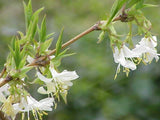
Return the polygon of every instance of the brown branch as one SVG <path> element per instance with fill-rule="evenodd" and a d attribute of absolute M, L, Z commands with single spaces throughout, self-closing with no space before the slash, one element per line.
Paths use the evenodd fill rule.
<path fill-rule="evenodd" d="M 1 87 L 12 80 L 14 79 L 9 75 L 7 75 L 7 76 L 4 80 L 0 81 L 0 87 Z"/>
<path fill-rule="evenodd" d="M 97 30 L 101 30 L 100 25 L 101 25 L 105 22 L 104 21 L 100 21 L 98 22 L 94 25 L 90 27 L 90 28 L 79 34 L 73 38 L 71 39 L 67 42 L 63 44 L 61 49 L 63 49 L 68 46 L 70 45 L 82 37 L 92 32 L 93 31 Z M 48 55 L 39 57 L 40 58 L 36 58 L 33 62 L 33 63 L 28 64 L 27 66 L 34 66 L 41 65 L 41 62 L 46 59 L 47 59 L 47 57 L 52 55 L 56 53 L 56 49 L 55 49 L 51 51 Z"/>
<path fill-rule="evenodd" d="M 104 21 L 99 21 L 101 22 L 98 22 L 94 25 L 92 26 L 88 29 L 78 35 L 71 39 L 67 42 L 63 44 L 61 49 L 62 49 L 70 45 L 82 37 L 88 34 L 93 31 L 97 30 L 101 30 L 100 26 L 103 22 Z M 56 53 L 56 49 L 52 50 L 49 54 L 49 56 L 54 55 L 52 54 Z"/>
<path fill-rule="evenodd" d="M 71 39 L 67 42 L 63 44 L 61 49 L 63 49 L 68 46 L 75 42 L 82 37 L 96 30 L 101 30 L 101 27 L 100 26 L 104 23 L 106 22 L 104 21 L 100 21 L 98 22 L 94 25 L 89 28 L 83 32 L 79 34 L 73 38 Z M 36 66 L 34 67 L 40 66 L 44 66 L 50 63 L 50 60 L 47 59 L 48 57 L 56 53 L 56 49 L 53 49 L 48 55 L 42 56 L 35 58 L 33 62 L 28 64 L 29 65 L 26 65 L 27 67 L 32 66 Z M 14 79 L 10 76 L 8 76 L 2 81 L 0 81 L 0 87 L 1 87 L 12 80 Z M 0 75 L 0 77 L 3 76 L 4 72 L 5 74 L 5 68 Z M 116 21 L 118 20 L 113 20 Z"/>
<path fill-rule="evenodd" d="M 6 67 L 5 65 L 1 73 L 0 74 L 0 78 L 2 78 L 6 71 Z"/>
<path fill-rule="evenodd" d="M 6 116 L 5 115 L 1 110 L 0 112 L 0 120 L 10 120 L 12 119 Z"/>

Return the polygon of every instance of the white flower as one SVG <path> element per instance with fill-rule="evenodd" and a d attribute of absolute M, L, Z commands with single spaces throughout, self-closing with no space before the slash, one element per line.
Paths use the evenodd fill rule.
<path fill-rule="evenodd" d="M 147 63 L 149 63 L 155 58 L 157 62 L 159 58 L 158 55 L 160 54 L 157 54 L 157 50 L 155 48 L 157 45 L 157 40 L 156 36 L 152 36 L 154 37 L 142 38 L 138 45 L 136 45 L 136 46 L 132 51 L 136 53 L 139 57 L 142 57 L 144 62 Z"/>
<path fill-rule="evenodd" d="M 6 84 L 1 87 L 0 88 L 0 102 L 5 102 L 6 100 L 6 96 L 10 95 L 9 94 L 9 90 L 8 92 L 9 85 L 7 84 Z M 0 82 L 4 80 L 2 79 L 1 77 Z"/>
<path fill-rule="evenodd" d="M 21 100 L 21 102 L 19 103 L 13 104 L 13 106 L 14 110 L 18 113 L 19 112 L 28 112 L 28 119 L 29 117 L 29 111 L 32 111 L 35 118 L 38 120 L 38 114 L 40 118 L 41 117 L 43 113 L 44 112 L 40 113 L 40 111 L 52 111 L 53 101 L 54 103 L 54 98 L 46 98 L 39 101 L 35 100 L 32 96 L 27 96 L 27 98 L 22 97 Z"/>
<path fill-rule="evenodd" d="M 127 47 L 124 45 L 123 46 L 119 51 L 118 47 L 115 47 L 114 50 L 115 50 L 113 56 L 114 56 L 114 60 L 115 62 L 120 64 L 121 65 L 126 68 L 128 68 L 132 70 L 135 70 L 136 68 L 136 66 L 132 60 L 131 62 L 132 58 L 139 56 L 137 54 L 132 51 Z M 130 57 L 131 60 L 129 60 Z"/>
<path fill-rule="evenodd" d="M 44 94 L 48 94 L 54 92 L 56 92 L 56 88 L 57 84 L 61 86 L 63 89 L 67 89 L 69 85 L 70 86 L 71 86 L 74 84 L 70 81 L 73 80 L 74 80 L 78 78 L 79 77 L 76 73 L 75 71 L 70 71 L 64 70 L 64 71 L 60 73 L 56 72 L 56 70 L 52 67 L 49 68 L 52 75 L 52 78 L 47 78 L 44 76 L 39 72 L 37 72 L 37 75 L 39 79 L 46 83 L 47 89 L 46 91 L 43 87 L 40 87 L 38 90 L 39 93 Z"/>
<path fill-rule="evenodd" d="M 130 70 L 128 69 L 135 70 L 136 69 L 136 65 L 135 64 L 132 60 L 132 58 L 137 57 L 139 56 L 134 52 L 129 49 L 129 48 L 124 45 L 123 45 L 121 49 L 119 51 L 118 47 L 115 47 L 114 49 L 114 53 L 113 54 L 115 63 L 119 63 L 119 65 L 118 65 L 115 77 L 116 79 L 117 74 L 120 70 L 120 65 L 124 67 L 127 71 L 125 71 L 126 73 Z"/>

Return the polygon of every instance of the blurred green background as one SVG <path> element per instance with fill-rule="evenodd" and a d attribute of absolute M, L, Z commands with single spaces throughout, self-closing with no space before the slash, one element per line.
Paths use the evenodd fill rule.
<path fill-rule="evenodd" d="M 80 77 L 79 79 L 74 81 L 74 84 L 69 91 L 68 98 L 68 104 L 66 105 L 63 101 L 59 103 L 57 109 L 52 112 L 49 112 L 49 115 L 44 118 L 44 120 L 160 120 L 160 61 L 156 63 L 155 60 L 149 65 L 145 66 L 141 63 L 138 67 L 137 70 L 130 73 L 128 79 L 122 71 L 121 71 L 116 80 L 113 80 L 117 66 L 114 62 L 112 52 L 109 45 L 109 40 L 106 34 L 105 39 L 101 44 L 96 44 L 97 38 L 100 32 L 92 32 L 75 43 L 70 46 L 70 52 L 76 52 L 77 54 L 68 58 L 65 58 L 62 62 L 62 66 L 58 69 L 76 70 Z M 48 33 L 55 32 L 55 42 L 61 28 L 64 27 L 65 30 L 63 40 L 64 42 L 75 36 L 97 22 L 98 20 L 105 19 L 110 10 L 114 0 L 32 0 L 33 6 L 33 11 L 41 7 L 45 7 L 45 9 L 41 15 L 41 20 L 45 13 L 47 16 L 47 21 Z M 17 31 L 25 31 L 24 14 L 22 0 L 0 0 L 0 68 L 2 68 L 9 51 L 8 46 L 13 35 L 16 35 Z M 153 33 L 159 37 L 160 33 L 160 6 L 155 8 L 147 8 L 143 9 L 146 16 L 153 23 Z M 160 0 L 144 0 L 149 3 L 160 5 Z M 126 32 L 126 28 L 121 24 L 116 24 L 120 31 Z M 37 90 L 34 86 L 32 96 L 41 97 L 36 91 Z M 158 40 L 158 48 L 160 54 L 160 43 Z M 55 46 L 53 43 L 52 50 Z"/>

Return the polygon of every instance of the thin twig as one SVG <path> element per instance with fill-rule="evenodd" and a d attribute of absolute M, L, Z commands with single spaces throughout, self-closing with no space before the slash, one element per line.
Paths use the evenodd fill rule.
<path fill-rule="evenodd" d="M 3 68 L 1 74 L 0 72 L 0 77 L 1 79 L 6 71 L 6 66 L 3 67 L 5 68 Z"/>
<path fill-rule="evenodd" d="M 4 114 L 1 110 L 0 113 L 0 120 L 11 120 L 11 118 L 4 115 Z"/>
<path fill-rule="evenodd" d="M 0 81 L 0 87 L 1 87 L 12 80 L 13 80 L 12 76 L 8 75 L 7 76 L 4 80 Z"/>
<path fill-rule="evenodd" d="M 63 44 L 61 49 L 63 49 L 68 46 L 70 45 L 82 37 L 92 32 L 93 31 L 97 30 L 101 30 L 100 25 L 104 23 L 104 21 L 99 21 L 101 22 L 98 22 L 94 25 L 90 27 L 90 28 L 79 34 L 73 38 L 71 39 L 67 42 Z M 47 57 L 52 55 L 56 53 L 56 49 L 53 49 L 48 55 L 40 57 L 34 60 L 33 63 L 28 64 L 27 66 L 34 66 L 38 65 L 39 61 L 42 61 L 46 59 Z"/>

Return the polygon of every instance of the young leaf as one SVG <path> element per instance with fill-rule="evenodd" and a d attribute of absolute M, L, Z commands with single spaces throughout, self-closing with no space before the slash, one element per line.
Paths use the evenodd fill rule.
<path fill-rule="evenodd" d="M 39 35 L 40 39 L 39 37 L 40 41 L 41 42 L 45 42 L 46 38 L 46 16 L 44 16 L 44 17 L 41 24 L 41 28 L 39 32 Z"/>
<path fill-rule="evenodd" d="M 19 69 L 19 65 L 21 61 L 20 51 L 20 47 L 19 40 L 17 40 L 15 46 L 14 56 L 14 60 L 16 65 L 16 69 Z"/>
<path fill-rule="evenodd" d="M 60 93 L 60 94 L 66 105 L 67 103 L 67 92 L 64 92 Z"/>
<path fill-rule="evenodd" d="M 143 4 L 143 8 L 148 7 L 158 7 L 158 5 L 148 4 Z"/>
<path fill-rule="evenodd" d="M 56 54 L 55 57 L 56 55 L 57 57 L 60 52 L 62 45 L 62 36 L 63 34 L 64 28 L 62 28 L 61 32 L 57 41 L 56 46 Z"/>
<path fill-rule="evenodd" d="M 111 14 L 108 20 L 107 25 L 111 22 L 116 15 L 125 3 L 127 0 L 116 0 L 113 5 L 111 9 Z"/>
<path fill-rule="evenodd" d="M 45 39 L 49 39 L 52 35 L 56 34 L 54 32 L 49 34 L 48 34 Z"/>
<path fill-rule="evenodd" d="M 98 39 L 97 43 L 99 44 L 100 43 L 104 40 L 105 35 L 105 31 L 102 31 L 99 36 Z"/>
<path fill-rule="evenodd" d="M 137 3 L 141 1 L 142 0 L 128 0 L 126 7 L 126 8 L 130 8 L 131 7 Z"/>
<path fill-rule="evenodd" d="M 29 0 L 28 5 L 25 4 L 25 2 L 23 2 L 25 15 L 26 27 L 26 29 L 28 29 L 32 16 L 32 7 L 31 0 Z"/>
<path fill-rule="evenodd" d="M 40 49 L 40 53 L 44 53 L 50 46 L 52 44 L 53 38 L 52 38 L 48 40 L 43 43 L 41 43 Z"/>
<path fill-rule="evenodd" d="M 70 56 L 75 54 L 76 53 L 65 54 L 68 50 L 70 48 L 66 49 L 60 53 L 59 53 L 57 57 L 53 58 L 52 61 L 53 62 L 55 67 L 56 67 L 60 66 L 62 58 Z"/>

